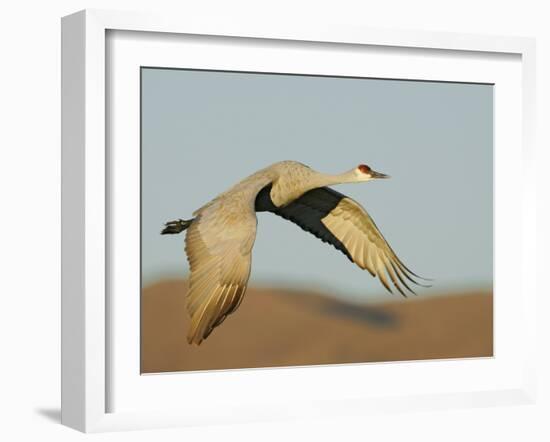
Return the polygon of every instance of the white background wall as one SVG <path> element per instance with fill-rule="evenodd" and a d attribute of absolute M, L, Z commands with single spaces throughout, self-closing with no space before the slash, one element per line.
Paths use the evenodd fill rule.
<path fill-rule="evenodd" d="M 550 14 L 544 9 L 548 2 L 529 0 L 518 1 L 466 0 L 454 2 L 435 0 L 340 1 L 272 0 L 192 1 L 144 0 L 33 1 L 4 2 L 0 8 L 1 57 L 0 82 L 0 250 L 1 298 L 3 302 L 0 311 L 0 438 L 7 441 L 28 440 L 83 440 L 86 436 L 59 426 L 60 290 L 60 17 L 85 7 L 139 10 L 159 10 L 217 16 L 246 14 L 249 18 L 268 16 L 275 22 L 289 20 L 306 23 L 312 21 L 360 24 L 373 27 L 436 30 L 530 36 L 536 37 L 538 46 L 538 116 L 539 148 L 545 148 L 538 160 L 540 186 L 547 185 L 550 108 L 548 79 L 550 75 Z M 109 434 L 92 436 L 94 440 L 245 440 L 441 440 L 548 440 L 550 431 L 545 423 L 550 412 L 550 365 L 548 343 L 542 336 L 550 337 L 550 327 L 547 320 L 550 302 L 540 283 L 540 406 L 532 406 L 371 416 L 361 420 L 344 419 L 322 422 L 317 421 Z M 541 273 L 548 236 L 540 228 L 539 268 Z M 548 225 L 548 210 L 541 207 L 539 226 Z"/>

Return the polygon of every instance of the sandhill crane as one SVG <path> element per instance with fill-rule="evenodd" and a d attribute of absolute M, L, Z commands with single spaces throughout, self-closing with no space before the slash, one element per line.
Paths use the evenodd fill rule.
<path fill-rule="evenodd" d="M 362 182 L 389 177 L 362 164 L 344 174 L 334 175 L 320 173 L 303 164 L 293 161 L 281 161 L 261 170 L 244 179 L 194 212 L 192 219 L 171 221 L 165 224 L 162 234 L 174 234 L 187 230 L 185 248 L 191 272 L 186 303 L 191 322 L 187 339 L 190 344 L 200 344 L 226 317 L 237 309 L 244 296 L 251 269 L 251 253 L 255 239 L 257 223 L 256 212 L 271 212 L 292 222 L 339 250 L 358 266 L 369 271 L 372 276 L 377 276 L 385 288 L 392 293 L 388 276 L 397 290 L 405 296 L 405 289 L 414 293 L 406 281 L 422 286 L 415 278 L 423 279 L 407 268 L 397 256 L 385 239 L 370 216 L 357 202 L 326 186 L 337 184 Z"/>

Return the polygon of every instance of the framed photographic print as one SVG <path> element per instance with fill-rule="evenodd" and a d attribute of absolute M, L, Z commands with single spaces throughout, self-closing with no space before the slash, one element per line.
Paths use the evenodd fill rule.
<path fill-rule="evenodd" d="M 246 23 L 220 24 L 108 11 L 85 11 L 63 18 L 63 237 L 62 422 L 85 432 L 329 415 L 363 414 L 375 411 L 532 402 L 534 383 L 532 361 L 535 303 L 534 263 L 534 181 L 529 172 L 533 146 L 534 44 L 531 39 L 414 32 L 394 32 L 333 26 L 294 29 Z"/>

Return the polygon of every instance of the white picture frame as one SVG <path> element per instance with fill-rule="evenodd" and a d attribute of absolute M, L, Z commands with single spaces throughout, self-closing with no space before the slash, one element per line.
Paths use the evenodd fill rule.
<path fill-rule="evenodd" d="M 192 425 L 219 422 L 238 422 L 324 415 L 354 415 L 383 410 L 390 411 L 533 403 L 536 391 L 534 357 L 536 288 L 535 271 L 536 265 L 534 152 L 535 42 L 527 38 L 351 28 L 343 26 L 306 26 L 297 28 L 280 24 L 238 22 L 218 23 L 187 17 L 173 17 L 95 10 L 87 10 L 62 18 L 62 389 L 62 423 L 85 432 Z M 515 250 L 515 265 L 521 271 L 509 276 L 521 294 L 516 304 L 521 312 L 514 322 L 522 331 L 513 339 L 505 333 L 510 319 L 510 304 L 504 301 L 495 308 L 495 339 L 502 339 L 502 352 L 487 362 L 447 361 L 435 366 L 406 363 L 360 365 L 286 369 L 244 370 L 236 372 L 194 373 L 193 384 L 212 384 L 221 392 L 230 381 L 235 387 L 226 391 L 233 399 L 220 403 L 219 409 L 209 403 L 199 404 L 194 409 L 156 406 L 112 407 L 112 392 L 116 386 L 121 404 L 137 402 L 140 396 L 150 403 L 153 393 L 157 404 L 174 386 L 175 376 L 150 377 L 116 372 L 118 367 L 109 336 L 116 335 L 108 292 L 114 286 L 107 270 L 110 258 L 108 245 L 118 230 L 107 223 L 114 199 L 109 193 L 109 166 L 108 144 L 113 134 L 106 131 L 106 119 L 112 117 L 108 108 L 108 55 L 107 34 L 113 32 L 151 32 L 177 39 L 187 35 L 226 38 L 228 42 L 240 39 L 281 42 L 290 47 L 301 44 L 364 47 L 377 47 L 380 52 L 393 48 L 430 50 L 434 60 L 453 54 L 469 54 L 480 62 L 492 54 L 515 57 L 518 70 L 511 69 L 511 77 L 499 77 L 506 86 L 500 97 L 518 105 L 502 116 L 511 135 L 505 140 L 496 128 L 494 153 L 512 152 L 501 155 L 502 169 L 494 165 L 497 178 L 514 161 L 520 161 L 521 189 L 510 190 L 522 208 L 509 218 L 521 231 Z M 452 376 L 459 370 L 470 373 L 452 393 L 446 386 L 457 382 L 456 378 L 433 386 L 431 390 L 407 391 L 396 380 L 395 389 L 368 394 L 361 390 L 350 395 L 350 386 L 343 382 L 325 394 L 312 395 L 316 385 L 307 383 L 313 372 L 334 380 L 338 376 L 352 380 L 366 370 L 399 380 L 403 367 L 418 376 L 428 378 L 439 372 Z M 258 401 L 252 393 L 235 396 L 236 391 L 247 392 L 281 383 L 303 386 L 293 396 L 276 396 L 274 391 L 267 402 Z M 395 73 L 394 78 L 438 79 L 447 80 L 444 66 L 438 72 L 437 63 L 432 63 L 432 72 L 419 63 L 417 73 Z M 488 75 L 459 70 L 453 74 L 454 81 L 475 81 L 501 74 L 487 66 Z M 505 278 L 514 262 L 503 255 L 500 267 Z M 127 66 L 139 66 L 133 45 Z M 495 193 L 508 192 L 496 178 Z M 187 384 L 187 392 L 199 399 L 199 393 Z M 499 234 L 495 233 L 495 254 L 499 249 Z M 483 387 L 489 376 L 498 380 Z M 117 353 L 119 360 L 133 355 Z M 504 145 L 516 141 L 517 148 Z M 500 288 L 497 271 L 495 288 Z"/>

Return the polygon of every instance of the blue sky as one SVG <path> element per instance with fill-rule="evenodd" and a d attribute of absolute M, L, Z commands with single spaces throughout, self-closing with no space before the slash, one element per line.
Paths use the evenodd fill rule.
<path fill-rule="evenodd" d="M 401 259 L 415 272 L 435 279 L 433 288 L 418 293 L 434 293 L 492 287 L 493 249 L 493 86 L 487 85 L 426 82 L 155 69 L 142 69 L 142 274 L 144 286 L 164 277 L 185 277 L 188 269 L 183 247 L 183 236 L 161 236 L 159 232 L 164 221 L 190 217 L 194 210 L 247 175 L 274 162 L 288 159 L 300 161 L 322 172 L 339 173 L 363 163 L 392 176 L 391 180 L 336 186 L 337 190 L 355 199 L 366 208 Z M 349 262 L 343 255 L 287 221 L 270 214 L 259 214 L 250 284 L 278 285 L 308 288 L 358 300 L 388 299 L 388 295 L 376 279 Z"/>

